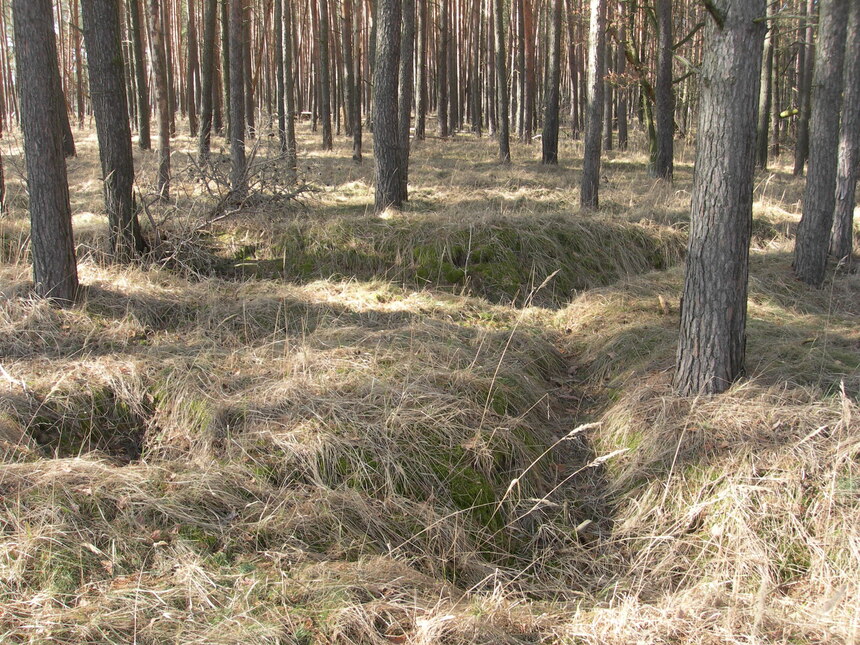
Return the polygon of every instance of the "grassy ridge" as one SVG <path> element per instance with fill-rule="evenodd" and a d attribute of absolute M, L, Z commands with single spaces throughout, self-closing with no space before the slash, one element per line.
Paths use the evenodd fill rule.
<path fill-rule="evenodd" d="M 790 248 L 797 187 L 787 175 L 759 185 L 750 294 L 748 378 L 715 399 L 678 398 L 670 389 L 680 291 L 683 216 L 678 207 L 689 171 L 680 163 L 675 193 L 650 182 L 643 159 L 609 159 L 605 211 L 596 216 L 564 215 L 572 169 L 546 170 L 521 161 L 510 171 L 491 164 L 491 144 L 472 140 L 459 144 L 431 143 L 416 152 L 416 194 L 404 218 L 381 220 L 362 215 L 369 183 L 335 153 L 307 159 L 322 188 L 313 212 L 264 209 L 238 214 L 198 232 L 195 210 L 165 227 L 168 260 L 127 268 L 101 264 L 95 252 L 80 264 L 85 298 L 74 308 L 58 311 L 28 295 L 26 256 L 10 241 L 2 266 L 0 434 L 0 641 L 14 643 L 598 643 L 849 642 L 857 628 L 860 506 L 860 343 L 857 274 L 838 273 L 822 291 L 810 291 L 790 278 Z M 20 213 L 3 225 L 11 241 L 27 230 Z M 96 229 L 81 236 L 88 249 L 99 245 Z M 85 146 L 76 175 L 91 171 Z"/>

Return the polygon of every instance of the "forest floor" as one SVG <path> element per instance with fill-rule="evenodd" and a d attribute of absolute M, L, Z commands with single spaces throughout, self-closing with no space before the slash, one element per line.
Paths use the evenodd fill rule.
<path fill-rule="evenodd" d="M 539 165 L 539 145 L 513 145 L 514 164 L 499 166 L 493 140 L 466 135 L 420 143 L 413 149 L 410 202 L 402 214 L 372 215 L 372 157 L 358 167 L 343 136 L 333 152 L 319 152 L 319 137 L 301 125 L 298 197 L 265 136 L 257 149 L 251 183 L 259 189 L 241 211 L 218 210 L 225 164 L 203 174 L 191 160 L 192 140 L 175 139 L 173 203 L 152 202 L 155 154 L 135 152 L 151 255 L 138 266 L 117 266 L 107 261 L 95 134 L 78 131 L 79 157 L 68 162 L 83 299 L 64 311 L 32 296 L 20 151 L 13 139 L 3 142 L 11 211 L 0 218 L 0 635 L 2 643 L 495 643 L 642 644 L 653 643 L 857 643 L 860 627 L 860 275 L 835 269 L 819 291 L 794 281 L 790 265 L 804 182 L 779 163 L 756 178 L 746 377 L 718 398 L 682 398 L 671 391 L 694 149 L 680 141 L 673 186 L 649 178 L 644 153 L 606 153 L 598 213 L 578 210 L 580 143 L 564 139 L 558 168 Z"/>

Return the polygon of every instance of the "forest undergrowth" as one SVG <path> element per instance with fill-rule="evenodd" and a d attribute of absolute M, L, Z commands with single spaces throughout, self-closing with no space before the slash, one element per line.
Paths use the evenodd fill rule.
<path fill-rule="evenodd" d="M 819 291 L 795 282 L 790 267 L 803 183 L 778 163 L 757 178 L 753 231 L 746 377 L 717 398 L 682 398 L 671 390 L 694 150 L 679 141 L 674 186 L 651 179 L 641 152 L 607 152 L 598 213 L 577 210 L 580 143 L 563 141 L 560 167 L 540 166 L 536 146 L 514 145 L 512 166 L 497 165 L 493 141 L 465 135 L 419 143 L 413 148 L 410 201 L 402 215 L 373 216 L 372 161 L 356 166 L 344 141 L 325 154 L 303 125 L 297 197 L 264 137 L 256 153 L 255 196 L 241 209 L 223 210 L 217 168 L 203 176 L 186 152 L 174 153 L 174 202 L 159 205 L 149 196 L 156 155 L 135 152 L 151 254 L 133 267 L 107 263 L 95 133 L 78 133 L 79 157 L 68 162 L 83 297 L 77 306 L 59 310 L 32 296 L 20 152 L 9 138 L 4 145 L 11 207 L 0 223 L 0 643 L 570 643 L 857 643 L 860 627 L 860 276 L 839 267 Z"/>

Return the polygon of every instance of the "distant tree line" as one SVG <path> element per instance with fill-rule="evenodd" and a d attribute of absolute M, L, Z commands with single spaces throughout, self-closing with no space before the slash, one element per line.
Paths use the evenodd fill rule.
<path fill-rule="evenodd" d="M 64 157 L 74 154 L 73 126 L 94 117 L 98 136 L 112 251 L 120 262 L 138 257 L 146 248 L 133 198 L 132 132 L 141 148 L 151 148 L 152 115 L 156 117 L 159 198 L 170 199 L 171 140 L 183 122 L 197 139 L 200 164 L 209 163 L 212 136 L 225 136 L 232 160 L 231 191 L 237 201 L 247 193 L 246 139 L 276 131 L 289 174 L 296 170 L 295 120 L 308 117 L 323 149 L 332 149 L 335 135 L 350 138 L 355 162 L 363 162 L 362 129 L 372 129 L 376 171 L 376 210 L 399 209 L 408 198 L 409 146 L 431 135 L 430 115 L 436 115 L 435 136 L 445 140 L 463 132 L 497 137 L 500 163 L 511 161 L 510 136 L 530 145 L 540 131 L 542 163 L 559 163 L 559 132 L 584 140 L 580 199 L 583 209 L 598 209 L 602 151 L 628 147 L 630 129 L 637 126 L 645 133 L 653 176 L 672 181 L 675 137 L 696 134 L 698 146 L 676 386 L 683 392 L 720 391 L 742 371 L 753 173 L 784 148 L 794 147 L 794 174 L 809 172 L 794 267 L 799 278 L 816 287 L 823 282 L 828 255 L 850 261 L 860 125 L 860 41 L 857 0 L 99 0 L 10 0 L 0 0 L 0 30 L 15 39 L 0 38 L 0 132 L 15 120 L 23 129 L 29 184 L 35 282 L 40 293 L 62 302 L 73 302 L 77 285 Z"/>

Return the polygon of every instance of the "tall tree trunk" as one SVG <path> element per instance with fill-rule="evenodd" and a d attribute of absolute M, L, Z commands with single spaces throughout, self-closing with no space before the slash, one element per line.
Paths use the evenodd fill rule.
<path fill-rule="evenodd" d="M 408 201 L 408 177 L 410 146 L 410 131 L 413 94 L 413 70 L 415 23 L 415 0 L 402 0 L 402 23 L 399 74 L 399 132 L 401 201 Z"/>
<path fill-rule="evenodd" d="M 502 163 L 510 163 L 511 159 L 510 146 L 510 125 L 508 84 L 506 66 L 505 39 L 505 29 L 503 7 L 503 0 L 493 0 L 494 5 L 493 9 L 495 25 L 495 57 L 496 79 L 496 115 L 499 145 L 499 156 Z"/>
<path fill-rule="evenodd" d="M 416 0 L 418 4 L 417 20 L 418 24 L 418 30 L 417 37 L 418 41 L 417 68 L 417 101 L 415 135 L 416 141 L 424 141 L 426 133 L 426 114 L 428 110 L 427 54 L 428 24 L 428 0 Z"/>
<path fill-rule="evenodd" d="M 437 71 L 437 103 L 438 137 L 447 138 L 449 132 L 448 128 L 449 118 L 449 77 L 448 73 L 450 37 L 449 17 L 451 0 L 440 0 L 440 26 L 438 40 Z"/>
<path fill-rule="evenodd" d="M 604 101 L 603 106 L 604 110 L 603 119 L 603 149 L 610 152 L 613 148 L 613 109 L 614 105 L 613 96 L 613 86 L 610 80 L 613 71 L 612 66 L 613 58 L 611 46 L 607 43 L 604 62 L 605 66 L 604 77 Z"/>
<path fill-rule="evenodd" d="M 627 150 L 628 144 L 628 121 L 627 117 L 628 107 L 628 91 L 626 86 L 618 86 L 617 91 L 618 146 L 621 151 Z M 626 31 L 627 17 L 627 2 L 621 1 L 618 5 L 618 14 L 619 18 L 618 31 L 619 44 L 617 48 L 616 65 L 616 72 L 621 79 L 625 79 L 626 71 L 626 62 L 625 43 L 627 39 Z"/>
<path fill-rule="evenodd" d="M 765 10 L 765 0 L 712 0 L 705 36 L 706 47 L 701 72 L 701 94 L 688 252 L 681 311 L 679 344 L 674 385 L 684 395 L 713 394 L 725 391 L 742 372 L 745 352 L 749 242 L 751 233 L 756 119 L 762 49 L 765 26 L 760 20 Z"/>
<path fill-rule="evenodd" d="M 287 149 L 285 98 L 285 76 L 283 36 L 283 0 L 274 0 L 274 48 L 276 83 L 276 109 L 277 127 L 281 154 L 285 156 Z"/>
<path fill-rule="evenodd" d="M 12 4 L 16 58 L 29 197 L 31 250 L 35 286 L 38 294 L 64 305 L 74 302 L 78 289 L 78 282 L 66 165 L 63 148 L 62 113 L 67 113 L 65 102 L 61 100 L 57 52 L 51 0 L 13 0 Z"/>
<path fill-rule="evenodd" d="M 770 117 L 772 134 L 771 138 L 770 151 L 771 156 L 775 158 L 779 156 L 781 149 L 781 134 L 783 129 L 783 122 L 780 116 L 782 110 L 781 106 L 785 105 L 783 94 L 783 82 L 780 64 L 791 58 L 790 54 L 786 54 L 780 51 L 779 32 L 779 26 L 775 21 L 771 28 L 771 38 L 774 57 L 772 68 L 771 83 L 772 98 L 771 103 L 771 113 Z M 785 84 L 789 87 L 793 87 L 793 79 Z"/>
<path fill-rule="evenodd" d="M 231 110 L 231 103 L 232 83 L 230 73 L 230 49 L 229 26 L 230 0 L 220 0 L 220 25 L 221 47 L 221 59 L 223 102 L 225 114 L 224 116 L 226 127 L 224 133 L 228 142 L 231 140 L 230 126 L 232 121 Z"/>
<path fill-rule="evenodd" d="M 365 83 L 363 83 L 364 73 L 362 65 L 362 37 L 363 33 L 361 26 L 364 15 L 363 2 L 357 2 L 354 6 L 353 23 L 353 34 L 355 67 L 354 71 L 356 92 L 355 97 L 355 126 L 353 130 L 353 160 L 357 163 L 362 163 L 362 151 L 363 143 L 362 139 L 363 129 L 362 109 L 363 101 L 363 91 Z"/>
<path fill-rule="evenodd" d="M 860 162 L 860 3 L 852 2 L 847 28 L 844 70 L 844 88 L 835 197 L 836 201 L 830 251 L 838 260 L 848 262 L 851 258 L 853 239 L 853 215 L 855 207 L 856 187 Z"/>
<path fill-rule="evenodd" d="M 324 150 L 332 150 L 333 146 L 332 131 L 330 70 L 328 0 L 319 0 L 319 48 L 321 103 L 320 115 L 322 120 L 322 145 Z"/>
<path fill-rule="evenodd" d="M 244 101 L 244 110 L 242 122 L 247 124 L 248 134 L 252 139 L 256 137 L 256 109 L 254 77 L 252 71 L 251 29 L 252 19 L 252 5 L 251 0 L 243 0 L 242 14 L 242 32 L 240 41 L 243 47 L 241 59 L 243 65 L 242 76 L 244 83 L 243 97 Z M 245 133 L 242 137 L 242 164 L 244 167 L 244 143 Z M 235 73 L 235 69 L 231 69 L 231 74 Z M 231 140 L 235 142 L 235 136 Z"/>
<path fill-rule="evenodd" d="M 447 66 L 448 78 L 448 133 L 453 136 L 459 130 L 460 124 L 459 114 L 460 110 L 460 91 L 458 79 L 459 72 L 457 55 L 459 42 L 458 38 L 459 32 L 457 21 L 458 13 L 456 9 L 458 0 L 448 0 L 448 26 L 449 30 L 447 51 L 448 55 L 448 62 Z"/>
<path fill-rule="evenodd" d="M 470 62 L 471 70 L 470 89 L 469 87 L 471 110 L 470 116 L 472 132 L 478 136 L 482 136 L 483 116 L 481 98 L 481 73 L 480 69 L 481 59 L 481 17 L 480 12 L 481 0 L 473 0 L 472 13 L 470 17 L 472 36 Z"/>
<path fill-rule="evenodd" d="M 517 100 L 516 117 L 517 136 L 521 142 L 525 142 L 526 67 L 524 4 L 525 0 L 512 0 L 516 13 L 516 69 L 517 87 L 516 96 Z"/>
<path fill-rule="evenodd" d="M 228 0 L 230 9 L 229 22 L 230 54 L 230 97 L 231 189 L 233 200 L 240 201 L 247 195 L 248 188 L 246 168 L 245 137 L 246 82 L 245 77 L 246 66 L 245 55 L 248 51 L 244 39 L 247 33 L 245 22 L 245 13 L 242 0 Z"/>
<path fill-rule="evenodd" d="M 170 164 L 171 160 L 170 135 L 171 111 L 169 105 L 169 96 L 167 66 L 165 51 L 165 38 L 161 13 L 161 0 L 149 0 L 151 36 L 150 41 L 152 50 L 151 56 L 158 108 L 159 128 L 159 147 L 158 154 L 159 160 L 157 178 L 157 192 L 162 200 L 169 200 L 170 186 Z"/>
<path fill-rule="evenodd" d="M 355 109 L 355 97 L 358 89 L 355 84 L 355 65 L 352 40 L 353 36 L 351 0 L 342 0 L 342 12 L 340 18 L 341 30 L 341 40 L 343 55 L 343 84 L 345 92 L 345 117 L 347 125 L 347 135 L 351 134 L 356 120 Z"/>
<path fill-rule="evenodd" d="M 204 14 L 204 25 L 201 82 L 201 106 L 200 125 L 198 141 L 198 157 L 201 164 L 206 163 L 210 156 L 214 93 L 215 44 L 217 21 L 217 0 L 203 0 Z"/>
<path fill-rule="evenodd" d="M 586 209 L 598 209 L 598 200 L 601 147 L 601 141 L 604 93 L 604 81 L 605 29 L 606 7 L 605 0 L 590 0 L 589 44 L 588 53 L 588 98 L 585 133 L 583 168 L 581 184 L 581 206 Z"/>
<path fill-rule="evenodd" d="M 672 27 L 671 0 L 656 0 L 656 9 L 658 28 L 658 50 L 657 73 L 655 84 L 655 99 L 657 146 L 653 170 L 654 176 L 671 181 L 673 174 L 674 109 L 672 81 L 673 42 Z"/>
<path fill-rule="evenodd" d="M 756 145 L 756 165 L 763 169 L 767 167 L 768 157 L 768 141 L 772 94 L 772 79 L 774 58 L 773 35 L 775 24 L 773 17 L 774 7 L 770 2 L 767 9 L 768 23 L 768 31 L 764 41 L 763 58 L 763 63 L 761 67 L 761 74 Z"/>
<path fill-rule="evenodd" d="M 132 197 L 134 170 L 130 126 L 127 117 L 127 100 L 124 77 L 119 10 L 115 0 L 82 0 L 82 7 L 92 105 L 95 118 L 104 186 L 105 205 L 108 215 L 111 247 L 113 255 L 120 262 L 128 261 L 142 253 L 145 247 Z"/>
<path fill-rule="evenodd" d="M 81 43 L 81 26 L 79 12 L 79 0 L 71 0 L 71 20 L 74 27 L 69 26 L 72 33 L 73 48 L 75 55 L 75 80 L 77 111 L 78 127 L 83 129 L 85 120 L 85 101 L 83 75 L 83 65 Z"/>
<path fill-rule="evenodd" d="M 168 105 L 169 133 L 171 137 L 176 135 L 176 116 L 177 106 L 174 67 L 174 57 L 172 31 L 171 27 L 172 23 L 171 16 L 171 0 L 161 0 L 161 22 L 162 44 L 164 49 Z"/>
<path fill-rule="evenodd" d="M 136 79 L 137 97 L 138 134 L 138 147 L 143 150 L 150 150 L 151 146 L 149 89 L 147 79 L 146 61 L 144 56 L 142 23 L 140 7 L 140 0 L 129 0 L 129 11 L 132 28 L 132 44 Z"/>
<path fill-rule="evenodd" d="M 579 85 L 577 55 L 577 45 L 575 37 L 574 23 L 575 23 L 572 0 L 566 0 L 566 9 L 567 13 L 566 20 L 568 39 L 568 68 L 570 79 L 571 88 L 570 101 L 570 120 L 571 134 L 573 138 L 578 138 L 580 134 L 579 123 Z"/>
<path fill-rule="evenodd" d="M 552 30 L 551 35 L 549 85 L 546 92 L 545 101 L 544 122 L 542 136 L 542 164 L 558 164 L 559 103 L 559 91 L 561 64 L 561 42 L 562 0 L 553 0 L 552 17 Z"/>
<path fill-rule="evenodd" d="M 193 138 L 199 135 L 199 125 L 197 113 L 197 97 L 199 93 L 200 75 L 200 69 L 198 57 L 198 48 L 195 4 L 194 0 L 188 0 L 187 55 L 186 100 L 190 134 Z"/>
<path fill-rule="evenodd" d="M 812 83 L 812 109 L 810 120 L 809 166 L 801 220 L 797 231 L 794 268 L 797 277 L 809 285 L 820 286 L 824 279 L 834 211 L 837 167 L 837 153 L 839 145 L 839 125 L 842 102 L 843 69 L 849 0 L 832 0 L 821 6 L 820 27 Z"/>
<path fill-rule="evenodd" d="M 817 5 L 816 0 L 807 0 L 806 11 L 806 28 L 804 42 L 805 64 L 799 90 L 800 96 L 800 115 L 795 153 L 795 161 L 793 173 L 796 177 L 802 175 L 809 154 L 809 129 L 812 101 L 812 95 L 813 70 L 815 55 L 815 43 L 814 39 Z"/>
<path fill-rule="evenodd" d="M 373 132 L 376 169 L 375 210 L 378 214 L 390 208 L 399 210 L 402 205 L 401 194 L 398 125 L 398 82 L 400 53 L 401 7 L 400 0 L 378 0 L 374 83 Z"/>
<path fill-rule="evenodd" d="M 525 37 L 525 65 L 524 104 L 523 115 L 524 119 L 523 140 L 526 144 L 531 144 L 532 140 L 535 115 L 535 32 L 532 0 L 523 0 L 523 26 Z"/>
<path fill-rule="evenodd" d="M 284 57 L 286 112 L 286 128 L 287 164 L 291 173 L 295 176 L 297 165 L 297 146 L 295 128 L 295 115 L 296 111 L 293 72 L 293 65 L 294 7 L 291 0 L 284 0 L 285 4 L 284 11 Z"/>

